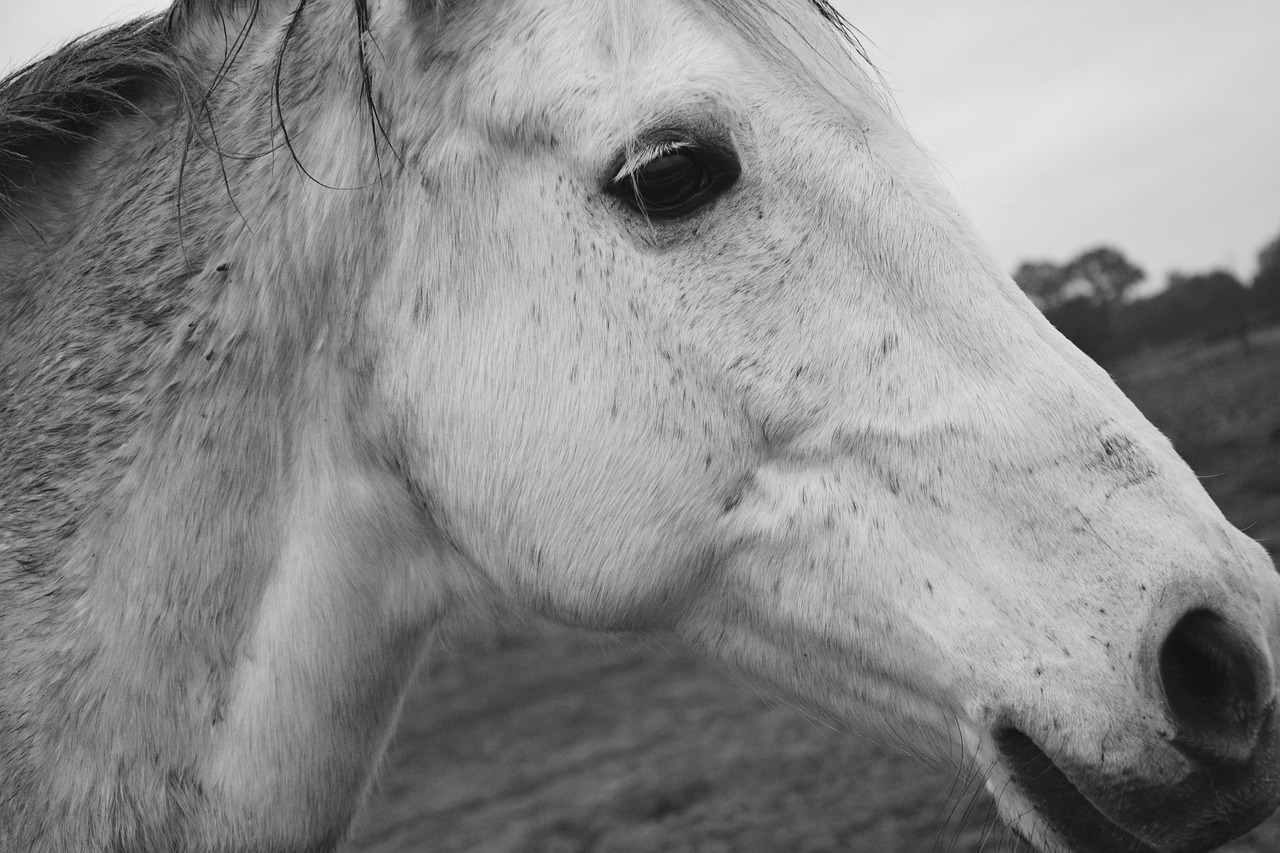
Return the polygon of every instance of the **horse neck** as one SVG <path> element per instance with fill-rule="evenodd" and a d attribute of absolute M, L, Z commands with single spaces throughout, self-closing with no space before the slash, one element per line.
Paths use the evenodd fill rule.
<path fill-rule="evenodd" d="M 301 840 L 315 850 L 336 843 L 366 785 L 424 641 L 447 599 L 445 577 L 457 567 L 393 467 L 375 448 L 355 413 L 366 390 L 329 292 L 337 274 L 319 247 L 339 240 L 372 256 L 378 247 L 354 234 L 316 233 L 359 218 L 332 205 L 362 203 L 357 193 L 298 198 L 321 190 L 295 175 L 290 191 L 231 200 L 217 194 L 223 166 L 210 152 L 194 150 L 183 166 L 183 219 L 174 215 L 182 123 L 175 112 L 158 128 L 140 120 L 111 129 L 86 156 L 68 202 L 45 212 L 43 243 L 8 242 L 21 280 L 6 286 L 23 301 L 7 345 L 3 393 L 24 402 L 24 422 L 6 418 L 0 442 L 22 469 L 5 483 L 6 526 L 18 534 L 0 548 L 0 766 L 0 849 L 204 849 L 228 849 Z M 301 209 L 313 214 L 305 240 L 285 231 Z M 255 178 L 247 164 L 232 185 L 249 188 Z M 358 278 L 361 263 L 347 258 L 346 273 Z"/>

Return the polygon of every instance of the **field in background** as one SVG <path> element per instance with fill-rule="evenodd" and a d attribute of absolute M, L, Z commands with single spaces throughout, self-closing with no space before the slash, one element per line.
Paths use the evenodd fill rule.
<path fill-rule="evenodd" d="M 672 649 L 541 626 L 521 634 L 509 632 L 435 655 L 411 693 L 379 789 L 357 824 L 351 851 L 370 853 L 425 851 L 484 853 L 915 853 L 1016 850 L 1016 843 L 996 825 L 988 801 L 945 768 L 929 768 L 887 746 L 815 725 L 793 710 L 767 702 L 721 673 Z M 1143 353 L 1110 367 L 1118 382 L 1189 460 L 1230 519 L 1280 554 L 1280 327 L 1254 334 L 1252 354 L 1244 355 L 1234 340 L 1210 347 L 1184 346 Z M 1280 818 L 1223 849 L 1232 853 L 1273 853 L 1280 848 Z"/>

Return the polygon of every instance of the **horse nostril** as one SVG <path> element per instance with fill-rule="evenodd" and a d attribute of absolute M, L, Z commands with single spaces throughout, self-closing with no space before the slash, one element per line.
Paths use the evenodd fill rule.
<path fill-rule="evenodd" d="M 1186 614 L 1179 620 L 1163 643 L 1159 656 L 1159 672 L 1166 704 L 1176 726 L 1175 746 L 1192 758 L 1208 763 L 1243 763 L 1250 757 L 1261 725 L 1273 702 L 1271 677 L 1267 658 L 1256 646 L 1217 614 L 1207 610 L 1196 610 Z"/>

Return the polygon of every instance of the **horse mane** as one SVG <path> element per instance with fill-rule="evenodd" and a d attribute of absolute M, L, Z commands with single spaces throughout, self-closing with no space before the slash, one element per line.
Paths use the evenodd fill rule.
<path fill-rule="evenodd" d="M 140 109 L 143 102 L 164 87 L 179 93 L 195 136 L 195 121 L 241 52 L 263 5 L 263 0 L 181 0 L 165 14 L 149 16 L 74 39 L 50 55 L 31 62 L 0 81 L 0 220 L 16 220 L 22 199 L 48 171 L 71 161 L 82 144 L 91 140 L 113 120 Z M 209 80 L 181 55 L 179 36 L 192 22 L 218 18 L 226 38 L 222 62 Z M 363 48 L 363 37 L 369 29 L 367 0 L 350 0 L 356 11 L 358 52 L 364 95 L 374 129 L 381 127 L 373 102 L 369 71 Z M 290 42 L 291 24 L 279 46 L 277 72 Z M 309 0 L 291 0 L 290 15 L 297 16 L 308 4 Z M 244 20 L 233 32 L 226 24 L 239 16 Z M 207 142 L 217 149 L 215 132 Z M 276 77 L 276 97 L 278 102 L 280 80 Z M 286 127 L 284 144 L 290 145 Z"/>
<path fill-rule="evenodd" d="M 862 42 L 860 32 L 827 0 L 809 0 L 826 22 L 836 29 L 863 62 L 870 68 L 874 68 L 872 61 Z"/>
<path fill-rule="evenodd" d="M 180 83 L 182 76 L 171 46 L 169 24 L 164 17 L 145 17 L 108 30 L 77 38 L 49 56 L 34 61 L 0 82 L 0 217 L 13 218 L 20 196 L 34 186 L 41 171 L 73 158 L 80 144 L 90 139 L 115 118 L 137 109 L 137 104 L 158 86 Z"/>

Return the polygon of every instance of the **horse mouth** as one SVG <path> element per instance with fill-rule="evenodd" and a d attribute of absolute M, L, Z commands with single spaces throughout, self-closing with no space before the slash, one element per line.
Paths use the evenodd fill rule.
<path fill-rule="evenodd" d="M 1066 775 L 1031 738 L 1016 728 L 1006 727 L 995 731 L 995 744 L 1009 772 L 1011 784 L 1018 789 L 1035 809 L 1036 815 L 1061 841 L 1072 853 L 1162 853 L 1118 825 L 1099 809 L 1070 781 Z M 1013 830 L 1029 843 L 1038 847 L 1026 834 L 1025 830 L 1014 823 Z"/>

